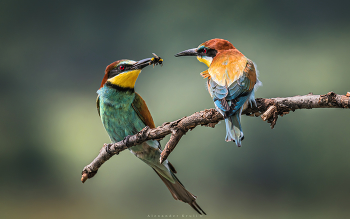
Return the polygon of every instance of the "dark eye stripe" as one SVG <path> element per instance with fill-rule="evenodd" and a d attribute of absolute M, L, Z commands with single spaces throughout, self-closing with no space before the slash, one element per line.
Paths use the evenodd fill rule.
<path fill-rule="evenodd" d="M 108 76 L 108 78 L 111 78 L 119 74 L 128 70 L 132 68 L 132 65 L 127 65 L 124 64 L 120 65 L 116 67 L 109 71 Z"/>
<path fill-rule="evenodd" d="M 214 49 L 212 49 L 204 47 L 198 50 L 199 55 L 203 56 L 214 57 L 216 56 L 217 51 Z"/>

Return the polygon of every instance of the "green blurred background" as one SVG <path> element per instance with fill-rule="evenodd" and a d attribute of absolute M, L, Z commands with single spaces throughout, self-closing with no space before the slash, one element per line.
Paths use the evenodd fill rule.
<path fill-rule="evenodd" d="M 212 38 L 228 39 L 244 54 L 257 64 L 263 84 L 256 93 L 256 97 L 281 97 L 308 94 L 324 94 L 331 91 L 344 95 L 349 90 L 349 77 L 350 26 L 349 1 L 133 1 L 31 1 L 1 0 L 0 5 L 0 99 L 0 163 L 2 170 L 0 176 L 0 218 L 145 218 L 159 215 L 198 216 L 188 205 L 174 200 L 162 182 L 150 168 L 126 151 L 106 162 L 95 177 L 82 184 L 80 180 L 82 169 L 96 156 L 103 144 L 110 141 L 96 112 L 95 99 L 106 66 L 116 60 L 126 58 L 136 60 L 150 57 L 153 51 L 164 59 L 164 67 L 146 68 L 137 80 L 136 89 L 146 101 L 157 126 L 214 106 L 204 83 L 199 73 L 207 67 L 193 58 L 175 58 L 173 54 L 196 46 Z M 245 137 L 242 149 L 224 141 L 225 128 L 222 122 L 214 128 L 198 127 L 186 134 L 169 158 L 177 169 L 179 178 L 191 192 L 198 196 L 198 203 L 208 214 L 207 218 L 344 218 L 350 214 L 349 110 L 335 109 L 298 110 L 280 119 L 273 130 L 259 118 L 243 116 L 242 121 Z M 164 146 L 168 138 L 161 142 Z"/>

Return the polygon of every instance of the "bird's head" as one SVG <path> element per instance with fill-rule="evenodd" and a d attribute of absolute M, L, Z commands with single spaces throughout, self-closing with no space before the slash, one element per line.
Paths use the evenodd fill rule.
<path fill-rule="evenodd" d="M 163 60 L 159 57 L 155 55 L 156 57 L 143 59 L 139 61 L 128 60 L 124 59 L 122 60 L 116 61 L 112 63 L 106 67 L 105 74 L 101 84 L 100 88 L 104 86 L 105 84 L 109 84 L 123 88 L 129 89 L 133 89 L 136 81 L 143 68 L 150 65 L 155 65 L 162 64 Z"/>
<path fill-rule="evenodd" d="M 201 44 L 196 48 L 186 50 L 176 54 L 175 57 L 184 56 L 196 56 L 199 61 L 204 63 L 209 67 L 213 59 L 217 54 L 218 52 L 226 50 L 235 49 L 235 48 L 229 41 L 222 39 L 211 39 Z"/>

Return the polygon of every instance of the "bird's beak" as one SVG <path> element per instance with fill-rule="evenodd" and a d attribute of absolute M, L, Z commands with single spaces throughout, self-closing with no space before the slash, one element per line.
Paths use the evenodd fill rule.
<path fill-rule="evenodd" d="M 152 59 L 153 58 L 145 58 L 147 59 L 143 59 L 135 63 L 133 66 L 134 69 L 140 69 L 140 70 L 149 65 L 151 65 Z"/>
<path fill-rule="evenodd" d="M 143 59 L 137 62 L 133 65 L 133 67 L 135 70 L 138 69 L 140 70 L 150 65 L 155 65 L 162 64 L 163 60 L 163 59 L 155 55 L 155 57 L 151 58 L 149 58 Z"/>
<path fill-rule="evenodd" d="M 194 49 L 189 49 L 176 54 L 175 57 L 184 56 L 196 56 L 198 55 L 197 50 L 197 48 L 192 48 Z"/>

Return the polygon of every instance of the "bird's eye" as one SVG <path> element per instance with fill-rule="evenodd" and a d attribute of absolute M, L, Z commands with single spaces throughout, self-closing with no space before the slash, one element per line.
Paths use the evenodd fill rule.
<path fill-rule="evenodd" d="M 205 47 L 203 50 L 203 53 L 207 53 L 207 49 Z"/>
<path fill-rule="evenodd" d="M 125 68 L 125 66 L 121 65 L 119 67 L 120 70 L 124 70 Z"/>

